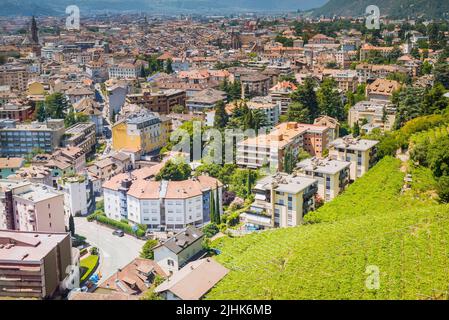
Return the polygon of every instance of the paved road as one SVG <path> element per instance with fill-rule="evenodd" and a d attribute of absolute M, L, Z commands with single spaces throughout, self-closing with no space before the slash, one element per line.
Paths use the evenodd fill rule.
<path fill-rule="evenodd" d="M 97 224 L 94 222 L 88 222 L 85 218 L 79 217 L 75 217 L 75 229 L 77 234 L 84 236 L 91 245 L 100 248 L 100 265 L 98 270 L 102 275 L 100 283 L 116 272 L 118 268 L 122 268 L 138 256 L 142 247 L 145 242 L 137 239 L 128 235 L 120 238 L 111 234 L 113 230 L 104 226 Z"/>

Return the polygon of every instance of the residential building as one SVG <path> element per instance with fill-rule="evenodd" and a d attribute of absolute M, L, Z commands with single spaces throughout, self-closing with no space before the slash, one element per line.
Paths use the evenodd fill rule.
<path fill-rule="evenodd" d="M 75 175 L 73 176 L 69 176 L 61 177 L 58 182 L 59 190 L 64 193 L 64 202 L 66 214 L 66 217 L 73 216 L 85 216 L 92 212 L 94 208 L 94 202 L 92 182 L 87 178 L 87 175 Z"/>
<path fill-rule="evenodd" d="M 6 64 L 0 67 L 0 85 L 8 85 L 13 90 L 24 92 L 27 90 L 28 80 L 29 82 L 30 73 L 25 66 L 13 64 Z"/>
<path fill-rule="evenodd" d="M 382 57 L 386 58 L 394 49 L 394 47 L 379 47 L 368 44 L 365 44 L 360 47 L 360 60 L 362 61 L 366 60 L 374 55 L 378 54 Z"/>
<path fill-rule="evenodd" d="M 342 192 L 344 191 L 349 182 L 349 169 L 351 162 L 335 160 L 327 159 L 319 159 L 314 157 L 306 159 L 296 165 L 299 169 L 298 174 L 313 178 L 318 181 L 318 194 L 323 201 L 329 201 L 333 199 Z"/>
<path fill-rule="evenodd" d="M 192 95 L 192 96 L 187 99 L 186 104 L 187 107 L 190 112 L 199 112 L 203 113 L 210 110 L 214 109 L 217 103 L 220 102 L 227 103 L 227 96 L 226 92 L 220 90 L 216 90 L 211 88 L 208 88 Z"/>
<path fill-rule="evenodd" d="M 247 229 L 261 229 L 296 226 L 302 223 L 304 215 L 315 209 L 315 197 L 318 191 L 318 179 L 293 175 L 289 175 L 285 173 L 278 173 L 263 178 L 257 181 L 253 191 L 255 196 L 255 200 L 251 205 L 250 209 L 241 215 Z"/>
<path fill-rule="evenodd" d="M 5 158 L 0 158 L 0 179 L 5 179 L 11 175 L 15 174 L 16 171 L 20 169 L 23 165 L 25 161 L 24 158 L 12 158 L 9 157 Z"/>
<path fill-rule="evenodd" d="M 63 119 L 50 119 L 43 123 L 35 122 L 28 124 L 20 124 L 15 120 L 2 119 L 4 120 L 0 120 L 0 156 L 23 157 L 31 153 L 36 149 L 40 149 L 47 153 L 51 153 L 60 145 L 61 139 L 65 131 Z"/>
<path fill-rule="evenodd" d="M 20 122 L 24 122 L 24 121 L 32 119 L 32 117 L 34 110 L 31 106 L 9 103 L 2 106 L 0 106 L 0 119 L 14 119 L 19 121 Z"/>
<path fill-rule="evenodd" d="M 352 107 L 350 109 L 348 113 L 348 125 L 352 128 L 356 123 L 361 124 L 364 122 L 367 124 L 374 125 L 378 126 L 381 130 L 385 131 L 389 131 L 393 129 L 396 117 L 396 108 L 390 102 L 375 100 L 370 101 L 361 101 L 357 103 Z"/>
<path fill-rule="evenodd" d="M 204 250 L 202 245 L 204 234 L 199 230 L 193 227 L 189 226 L 165 241 L 154 248 L 154 260 L 162 269 L 166 274 L 170 275 L 176 272 L 193 259 L 198 258 L 198 254 L 204 254 Z"/>
<path fill-rule="evenodd" d="M 366 86 L 366 95 L 369 100 L 373 100 L 390 101 L 394 92 L 400 89 L 401 86 L 400 83 L 394 80 L 376 79 L 374 82 Z"/>
<path fill-rule="evenodd" d="M 126 82 L 113 80 L 112 79 L 105 82 L 105 89 L 103 93 L 103 96 L 105 100 L 105 105 L 106 111 L 105 113 L 107 118 L 115 121 L 115 117 L 120 111 L 123 106 L 124 106 L 128 92 L 128 85 Z"/>
<path fill-rule="evenodd" d="M 380 142 L 375 140 L 357 139 L 356 139 L 349 136 L 337 139 L 330 143 L 329 156 L 332 160 L 337 160 L 351 162 L 350 171 L 350 179 L 353 181 L 359 178 L 367 172 L 377 161 L 377 150 L 376 145 Z"/>
<path fill-rule="evenodd" d="M 88 116 L 90 121 L 94 123 L 96 128 L 96 135 L 103 135 L 103 114 L 101 108 L 97 102 L 90 98 L 84 98 L 79 101 L 73 106 L 76 112 L 84 114 Z"/>
<path fill-rule="evenodd" d="M 137 94 L 128 94 L 126 97 L 126 102 L 129 104 L 134 104 L 147 109 L 150 111 L 159 113 L 163 114 L 167 114 L 171 112 L 173 107 L 177 105 L 186 106 L 186 93 L 184 90 L 172 89 L 168 89 L 155 92 L 147 91 Z"/>
<path fill-rule="evenodd" d="M 251 74 L 246 74 L 241 76 L 240 79 L 242 90 L 242 99 L 249 96 L 266 96 L 270 90 L 271 81 L 270 77 L 264 75 L 259 73 L 253 73 Z"/>
<path fill-rule="evenodd" d="M 67 148 L 74 147 L 81 149 L 85 154 L 89 154 L 95 151 L 95 147 L 97 142 L 96 137 L 96 127 L 95 123 L 86 122 L 84 123 L 77 123 L 70 127 L 66 130 L 62 141 L 62 145 Z"/>
<path fill-rule="evenodd" d="M 210 209 L 211 197 L 217 198 L 217 185 L 218 191 L 220 214 L 223 213 L 221 204 L 222 200 L 222 185 L 217 179 L 207 176 L 202 176 L 182 181 L 151 181 L 162 166 L 146 167 L 129 173 L 125 173 L 114 176 L 103 184 L 105 207 L 105 212 L 108 217 L 119 221 L 124 218 L 135 224 L 145 224 L 149 230 L 180 230 L 189 225 L 202 226 L 210 221 Z"/>
<path fill-rule="evenodd" d="M 5 229 L 25 231 L 52 232 L 65 232 L 64 199 L 63 194 L 48 186 L 29 182 L 10 180 L 0 180 L 0 216 L 0 229 Z"/>
<path fill-rule="evenodd" d="M 322 126 L 329 128 L 329 141 L 332 141 L 339 137 L 339 134 L 340 124 L 338 120 L 334 118 L 325 115 L 315 118 L 313 125 Z"/>
<path fill-rule="evenodd" d="M 205 258 L 200 260 L 194 261 L 188 264 L 156 288 L 155 292 L 160 294 L 167 300 L 199 300 L 217 284 L 222 279 L 226 276 L 229 270 L 227 269 L 211 258 Z"/>
<path fill-rule="evenodd" d="M 293 122 L 286 122 L 278 125 L 268 134 L 260 134 L 256 137 L 252 137 L 237 143 L 237 152 L 236 161 L 237 165 L 253 168 L 259 168 L 268 163 L 269 163 L 271 168 L 282 171 L 283 169 L 283 161 L 286 151 L 290 149 L 295 157 L 298 155 L 301 148 L 308 152 L 312 156 L 322 157 L 329 143 L 329 130 L 327 127 Z"/>
<path fill-rule="evenodd" d="M 142 64 L 138 63 L 123 62 L 118 64 L 111 65 L 108 69 L 109 78 L 126 79 L 136 79 L 142 75 Z"/>
<path fill-rule="evenodd" d="M 339 89 L 345 92 L 352 91 L 350 92 L 355 92 L 357 88 L 358 84 L 358 79 L 356 71 L 350 70 L 339 70 L 337 71 L 332 73 L 332 78 L 334 78 L 337 84 L 338 88 Z"/>
<path fill-rule="evenodd" d="M 7 177 L 6 178 L 10 180 L 21 181 L 28 181 L 34 183 L 41 184 L 49 186 L 56 188 L 57 185 L 53 178 L 52 171 L 50 168 L 42 166 L 36 166 L 30 165 L 32 166 L 23 167 L 17 170 L 14 174 Z"/>
<path fill-rule="evenodd" d="M 370 80 L 374 80 L 379 78 L 383 79 L 387 78 L 389 74 L 396 73 L 401 73 L 405 75 L 408 73 L 407 69 L 401 66 L 393 65 L 378 65 L 365 63 L 361 63 L 356 66 L 356 70 L 358 79 L 360 83 L 365 83 Z"/>
<path fill-rule="evenodd" d="M 252 110 L 260 110 L 266 117 L 269 128 L 278 125 L 281 111 L 280 103 L 276 103 L 272 101 L 272 99 L 268 96 L 264 97 L 255 97 L 248 101 L 247 104 L 248 108 Z"/>
<path fill-rule="evenodd" d="M 112 148 L 117 151 L 124 149 L 140 150 L 144 154 L 155 151 L 163 147 L 167 142 L 167 136 L 165 132 L 166 128 L 162 124 L 160 117 L 154 113 L 146 111 L 142 111 L 139 113 L 130 115 L 130 116 L 115 123 L 112 128 Z"/>
<path fill-rule="evenodd" d="M 166 278 L 167 274 L 162 269 L 155 261 L 141 258 L 136 258 L 125 266 L 118 269 L 118 271 L 105 280 L 95 289 L 94 294 L 107 294 L 118 293 L 133 296 L 140 296 L 148 290 L 154 282 L 155 278 L 158 277 Z"/>
<path fill-rule="evenodd" d="M 269 95 L 270 95 L 273 102 L 281 105 L 281 113 L 282 115 L 286 114 L 288 110 L 288 106 L 290 105 L 291 101 L 291 95 L 297 88 L 297 86 L 291 82 L 287 81 L 283 81 L 279 82 L 273 87 L 269 90 Z"/>
<path fill-rule="evenodd" d="M 49 299 L 58 296 L 72 288 L 79 287 L 79 252 L 77 248 L 72 248 L 70 234 L 68 233 L 55 233 L 29 232 L 0 230 L 0 277 L 2 280 L 0 284 L 0 297 Z"/>
<path fill-rule="evenodd" d="M 84 86 L 76 86 L 65 91 L 65 95 L 67 96 L 68 102 L 69 100 L 71 104 L 76 104 L 82 100 L 85 99 L 93 99 L 95 98 L 95 94 L 93 90 Z"/>

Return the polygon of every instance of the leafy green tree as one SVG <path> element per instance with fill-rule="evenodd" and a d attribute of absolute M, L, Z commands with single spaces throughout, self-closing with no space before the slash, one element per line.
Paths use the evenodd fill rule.
<path fill-rule="evenodd" d="M 165 72 L 168 74 L 172 74 L 174 71 L 172 65 L 173 62 L 172 59 L 168 59 L 166 63 Z"/>
<path fill-rule="evenodd" d="M 438 180 L 437 191 L 437 192 L 441 202 L 445 203 L 449 203 L 449 176 L 443 176 Z"/>
<path fill-rule="evenodd" d="M 397 129 L 403 126 L 406 122 L 423 114 L 422 105 L 423 98 L 424 94 L 424 89 L 422 88 L 407 86 L 400 91 L 393 94 L 392 102 L 396 107 L 397 113 L 395 123 L 395 128 Z"/>
<path fill-rule="evenodd" d="M 210 238 L 217 234 L 219 231 L 219 229 L 217 225 L 213 223 L 210 223 L 203 227 L 202 231 L 208 239 L 209 238 Z"/>
<path fill-rule="evenodd" d="M 150 260 L 154 259 L 154 249 L 159 243 L 157 240 L 153 239 L 148 239 L 144 245 L 143 244 L 142 250 L 140 253 L 140 257 L 144 259 L 150 259 Z"/>
<path fill-rule="evenodd" d="M 175 163 L 174 161 L 170 160 L 166 162 L 166 163 L 162 169 L 156 176 L 156 180 L 159 181 L 163 180 L 180 181 L 186 180 L 190 177 L 191 173 L 191 169 L 189 165 L 187 163 L 183 162 Z"/>
<path fill-rule="evenodd" d="M 39 101 L 36 105 L 36 117 L 37 121 L 42 122 L 44 122 L 47 118 L 47 114 L 44 103 L 41 101 Z"/>
<path fill-rule="evenodd" d="M 343 104 L 339 93 L 337 87 L 335 80 L 331 78 L 326 78 L 321 85 L 317 93 L 317 98 L 319 109 L 321 114 L 330 116 L 343 121 L 345 117 Z"/>
<path fill-rule="evenodd" d="M 449 136 L 445 136 L 447 137 L 442 138 L 436 143 L 432 144 L 429 148 L 428 154 L 427 158 L 429 166 L 433 173 L 435 177 L 439 178 L 443 176 L 449 176 Z"/>
<path fill-rule="evenodd" d="M 223 101 L 221 100 L 216 104 L 215 108 L 214 127 L 217 128 L 224 129 L 226 126 L 228 122 L 228 115 L 225 109 L 225 105 Z"/>
<path fill-rule="evenodd" d="M 217 183 L 215 191 L 216 190 L 215 194 L 216 198 L 215 203 L 216 208 L 215 209 L 215 214 L 214 219 L 215 217 L 214 223 L 218 225 L 221 223 L 220 210 L 219 190 L 219 189 L 218 185 Z"/>
<path fill-rule="evenodd" d="M 242 88 L 241 87 L 241 82 L 239 81 L 230 82 L 226 79 L 220 84 L 219 89 L 227 93 L 227 97 L 229 102 L 239 99 L 240 99 L 241 95 Z"/>
<path fill-rule="evenodd" d="M 424 63 L 422 65 L 421 69 L 421 73 L 424 75 L 431 74 L 432 72 L 433 66 L 428 61 L 424 61 Z"/>
<path fill-rule="evenodd" d="M 210 220 L 212 223 L 216 223 L 214 222 L 217 221 L 217 215 L 215 202 L 215 198 L 212 192 L 210 194 Z"/>
<path fill-rule="evenodd" d="M 438 113 L 444 110 L 448 107 L 448 102 L 449 102 L 448 98 L 444 97 L 446 91 L 444 87 L 441 83 L 436 83 L 430 90 L 425 91 L 424 98 L 422 104 L 422 115 L 429 114 Z"/>
<path fill-rule="evenodd" d="M 76 113 L 72 108 L 67 114 L 64 119 L 64 123 L 66 128 L 67 128 L 77 123 L 88 122 L 90 121 L 89 116 L 83 113 Z"/>
<path fill-rule="evenodd" d="M 287 120 L 290 121 L 305 123 L 309 123 L 311 122 L 308 108 L 303 105 L 302 103 L 298 102 L 293 102 L 288 106 L 287 115 Z"/>
<path fill-rule="evenodd" d="M 352 130 L 352 134 L 356 137 L 358 137 L 360 134 L 360 126 L 358 122 L 355 122 L 353 127 Z"/>
<path fill-rule="evenodd" d="M 64 119 L 65 117 L 65 113 L 68 109 L 69 108 L 69 104 L 64 94 L 59 92 L 56 92 L 46 97 L 45 101 L 45 105 L 47 110 L 47 113 L 51 118 L 56 119 Z"/>
<path fill-rule="evenodd" d="M 231 182 L 228 190 L 235 192 L 237 196 L 243 198 L 247 198 L 251 196 L 251 192 L 252 186 L 254 186 L 256 182 L 258 177 L 258 173 L 256 170 L 244 169 L 236 169 L 231 177 Z"/>
<path fill-rule="evenodd" d="M 176 113 L 184 113 L 186 110 L 185 106 L 178 104 L 174 105 L 171 109 L 171 112 Z"/>
<path fill-rule="evenodd" d="M 314 80 L 309 77 L 304 80 L 304 86 L 298 86 L 297 90 L 294 91 L 291 96 L 292 102 L 296 102 L 300 103 L 308 109 L 309 119 L 311 121 L 320 116 L 320 112 L 317 99 L 317 96 L 314 89 L 315 85 Z"/>
<path fill-rule="evenodd" d="M 436 63 L 433 69 L 433 73 L 435 78 L 435 82 L 440 83 L 447 89 L 449 89 L 449 64 L 445 63 Z"/>
<path fill-rule="evenodd" d="M 289 174 L 293 173 L 295 166 L 297 162 L 297 158 L 294 157 L 293 152 L 291 148 L 287 148 L 287 149 L 284 155 L 283 167 L 283 171 Z"/>

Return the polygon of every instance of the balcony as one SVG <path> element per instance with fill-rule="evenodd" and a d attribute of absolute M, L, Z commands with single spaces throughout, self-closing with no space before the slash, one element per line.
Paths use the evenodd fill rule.
<path fill-rule="evenodd" d="M 304 191 L 303 197 L 305 201 L 314 196 L 318 191 L 318 186 L 316 185 L 314 185 L 308 188 Z"/>

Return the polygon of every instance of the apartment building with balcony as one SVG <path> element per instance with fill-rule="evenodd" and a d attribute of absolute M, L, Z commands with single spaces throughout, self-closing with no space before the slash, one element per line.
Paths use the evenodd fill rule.
<path fill-rule="evenodd" d="M 295 158 L 298 155 L 301 148 L 308 152 L 312 156 L 322 157 L 323 153 L 327 148 L 329 143 L 329 131 L 328 127 L 315 125 L 292 122 L 287 122 L 277 125 L 269 134 L 260 134 L 256 137 L 251 137 L 242 141 L 237 143 L 237 150 L 236 161 L 237 165 L 252 168 L 259 168 L 265 165 L 269 164 L 272 169 L 283 171 L 283 162 L 284 156 L 287 150 L 291 150 Z"/>
<path fill-rule="evenodd" d="M 218 185 L 218 190 L 220 214 L 222 213 L 222 185 L 217 179 L 207 176 L 201 176 L 183 181 L 156 181 L 150 180 L 153 176 L 149 170 L 140 169 L 130 173 L 117 175 L 103 184 L 105 207 L 105 212 L 108 217 L 117 220 L 125 218 L 136 224 L 145 224 L 149 230 L 180 230 L 189 225 L 202 226 L 210 221 L 210 205 L 212 196 L 216 199 Z"/>
<path fill-rule="evenodd" d="M 77 123 L 70 127 L 66 130 L 62 140 L 62 145 L 67 148 L 74 147 L 81 149 L 85 154 L 90 154 L 94 152 L 97 141 L 96 136 L 96 127 L 95 123 L 91 122 L 86 122 L 84 123 Z"/>
<path fill-rule="evenodd" d="M 63 135 L 65 131 L 63 119 L 50 119 L 43 123 L 35 122 L 28 124 L 19 124 L 17 120 L 12 120 L 4 119 L 0 121 L 0 156 L 24 157 L 36 149 L 40 149 L 47 153 L 52 153 L 60 144 Z"/>
<path fill-rule="evenodd" d="M 281 112 L 281 106 L 280 102 L 277 103 L 272 101 L 271 97 L 267 96 L 263 97 L 255 97 L 248 101 L 247 104 L 248 108 L 254 110 L 260 110 L 266 117 L 269 128 L 278 125 Z"/>
<path fill-rule="evenodd" d="M 25 231 L 52 232 L 65 232 L 64 195 L 49 186 L 16 180 L 0 180 L 0 229 L 5 229 Z"/>
<path fill-rule="evenodd" d="M 396 109 L 393 104 L 385 101 L 374 100 L 370 101 L 361 101 L 357 103 L 352 107 L 350 109 L 348 113 L 348 123 L 351 128 L 357 123 L 361 124 L 365 120 L 367 124 L 368 124 L 380 127 L 382 131 L 388 131 L 392 130 L 395 122 L 396 116 Z"/>
<path fill-rule="evenodd" d="M 380 142 L 375 140 L 357 139 L 350 136 L 337 139 L 330 143 L 329 154 L 330 159 L 350 162 L 350 180 L 354 181 L 364 175 L 377 161 L 377 150 L 376 145 Z"/>
<path fill-rule="evenodd" d="M 147 109 L 150 111 L 159 113 L 164 114 L 169 114 L 174 106 L 178 105 L 185 106 L 186 104 L 186 93 L 184 90 L 172 89 L 167 89 L 154 92 L 150 91 L 145 91 L 141 93 L 135 94 L 128 94 L 126 97 L 126 102 L 129 104 L 134 104 Z"/>
<path fill-rule="evenodd" d="M 72 248 L 70 233 L 54 233 L 28 232 L 5 230 L 0 230 L 0 297 L 16 298 L 24 298 L 47 299 L 52 298 L 72 288 L 79 287 L 79 249 Z"/>
<path fill-rule="evenodd" d="M 345 190 L 346 186 L 349 184 L 350 168 L 351 163 L 346 161 L 333 160 L 329 159 L 308 158 L 297 164 L 297 174 L 316 179 L 318 182 L 318 194 L 323 201 L 329 201 L 333 199 Z"/>
<path fill-rule="evenodd" d="M 282 115 L 286 114 L 288 110 L 288 106 L 290 105 L 291 101 L 291 95 L 297 88 L 297 86 L 291 82 L 287 81 L 283 81 L 279 82 L 269 90 L 269 95 L 271 96 L 272 102 L 276 103 L 276 104 L 280 103 L 281 109 L 280 111 Z"/>
<path fill-rule="evenodd" d="M 125 62 L 112 65 L 108 67 L 108 72 L 109 78 L 124 79 L 136 79 L 141 76 L 143 67 L 140 63 L 136 63 Z"/>
<path fill-rule="evenodd" d="M 29 70 L 25 66 L 21 65 L 7 64 L 0 67 L 0 85 L 5 85 L 10 86 L 11 89 L 23 92 L 26 91 L 30 75 Z"/>
<path fill-rule="evenodd" d="M 241 217 L 248 229 L 260 229 L 297 226 L 302 223 L 304 215 L 315 209 L 315 197 L 318 191 L 318 180 L 313 178 L 282 173 L 268 176 L 258 181 L 253 189 L 255 200 L 251 205 L 250 210 L 242 214 Z"/>

